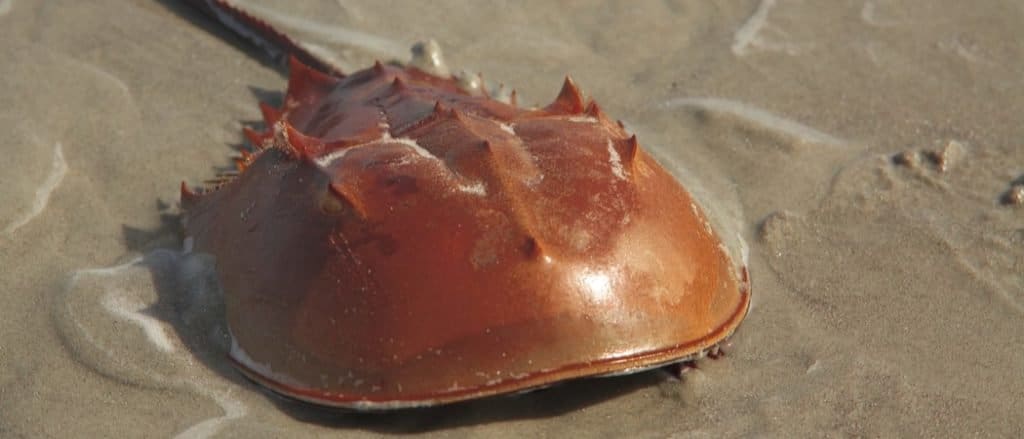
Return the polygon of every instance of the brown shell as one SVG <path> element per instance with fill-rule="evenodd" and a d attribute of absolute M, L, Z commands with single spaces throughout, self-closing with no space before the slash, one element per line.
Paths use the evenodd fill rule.
<path fill-rule="evenodd" d="M 462 91 L 453 79 L 380 64 L 343 78 L 326 75 L 294 62 L 283 109 L 262 106 L 270 131 L 246 133 L 261 150 L 239 159 L 240 174 L 202 196 L 182 187 L 188 232 L 197 250 L 215 255 L 233 341 L 231 358 L 246 375 L 282 394 L 319 404 L 362 409 L 384 409 L 438 404 L 544 386 L 565 379 L 639 370 L 698 357 L 731 334 L 745 315 L 749 302 L 747 272 L 733 263 L 692 197 L 615 122 L 609 120 L 593 102 L 587 106 L 569 79 L 555 102 L 542 109 L 524 109 Z"/>

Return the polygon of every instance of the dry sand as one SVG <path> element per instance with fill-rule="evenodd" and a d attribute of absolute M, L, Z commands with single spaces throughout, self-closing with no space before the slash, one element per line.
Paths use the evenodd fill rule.
<path fill-rule="evenodd" d="M 542 392 L 428 410 L 373 416 L 328 414 L 278 400 L 238 377 L 223 360 L 224 336 L 202 256 L 182 255 L 175 214 L 179 181 L 202 182 L 228 163 L 244 122 L 258 119 L 257 100 L 279 98 L 285 79 L 235 38 L 175 2 L 136 0 L 50 1 L 0 0 L 0 182 L 0 437 L 341 437 L 424 431 L 449 437 L 735 437 L 739 436 L 1020 437 L 1024 425 L 1024 208 L 1000 202 L 1015 181 L 1024 185 L 1024 47 L 1020 42 L 1024 6 L 1015 1 L 903 0 L 812 1 L 516 2 L 501 5 L 461 2 L 317 1 L 245 0 L 251 7 L 287 13 L 280 20 L 354 70 L 380 58 L 405 58 L 404 47 L 427 36 L 442 42 L 449 62 L 516 86 L 526 104 L 543 103 L 554 96 L 566 72 L 630 129 L 717 213 L 722 233 L 742 236 L 748 244 L 755 296 L 752 311 L 722 361 L 706 361 L 678 382 L 656 373 L 577 382 Z"/>

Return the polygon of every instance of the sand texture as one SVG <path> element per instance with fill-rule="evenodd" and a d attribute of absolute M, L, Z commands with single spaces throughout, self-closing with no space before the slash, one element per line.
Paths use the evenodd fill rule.
<path fill-rule="evenodd" d="M 126 0 L 56 1 L 0 0 L 0 276 L 0 438 L 99 437 L 360 437 L 421 431 L 444 437 L 1020 437 L 1024 428 L 1024 205 L 1024 126 L 1024 7 L 1020 1 L 900 0 L 813 1 L 806 0 L 506 2 L 444 2 L 238 0 L 354 71 L 381 59 L 407 59 L 407 46 L 426 37 L 440 41 L 449 64 L 516 87 L 523 105 L 545 104 L 556 95 L 566 73 L 634 133 L 710 210 L 722 235 L 747 243 L 754 294 L 751 312 L 720 361 L 706 361 L 679 381 L 659 372 L 571 383 L 541 392 L 432 409 L 368 416 L 319 411 L 275 398 L 239 376 L 224 359 L 228 343 L 209 259 L 182 251 L 177 202 L 180 181 L 200 184 L 230 165 L 243 126 L 259 119 L 259 100 L 280 101 L 286 78 L 261 53 L 176 1 Z"/>

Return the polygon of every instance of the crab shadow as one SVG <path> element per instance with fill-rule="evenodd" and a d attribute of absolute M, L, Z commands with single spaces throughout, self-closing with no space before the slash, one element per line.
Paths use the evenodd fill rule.
<path fill-rule="evenodd" d="M 178 202 L 158 198 L 155 202 L 155 207 L 159 214 L 159 226 L 149 229 L 122 223 L 122 240 L 128 250 L 133 252 L 144 253 L 159 248 L 173 248 L 180 243 L 183 232 Z M 205 174 L 210 180 L 217 176 L 237 171 L 237 167 L 228 156 L 237 155 L 242 151 L 253 152 L 254 147 L 240 142 L 221 145 L 225 148 L 225 158 L 223 163 L 214 164 Z M 280 91 L 250 86 L 249 91 L 258 101 L 279 108 L 283 104 L 284 94 Z M 242 126 L 261 131 L 268 129 L 264 120 L 242 120 Z"/>
<path fill-rule="evenodd" d="M 298 421 L 334 428 L 360 429 L 380 433 L 399 434 L 404 433 L 411 434 L 515 420 L 543 419 L 561 416 L 656 384 L 670 378 L 664 372 L 650 371 L 643 373 L 615 377 L 580 379 L 565 382 L 551 387 L 520 394 L 495 396 L 441 406 L 377 412 L 357 412 L 321 407 L 283 397 L 264 390 L 281 410 Z"/>

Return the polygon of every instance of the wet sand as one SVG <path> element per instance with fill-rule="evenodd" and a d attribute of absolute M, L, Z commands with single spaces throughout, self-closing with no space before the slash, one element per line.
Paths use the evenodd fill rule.
<path fill-rule="evenodd" d="M 326 412 L 277 399 L 241 378 L 223 358 L 227 343 L 208 259 L 182 251 L 177 215 L 178 183 L 201 183 L 229 165 L 243 125 L 259 119 L 258 101 L 280 99 L 285 78 L 257 52 L 191 10 L 169 1 L 0 1 L 0 148 L 7 162 L 0 169 L 0 383 L 0 437 L 353 437 L 419 432 L 451 437 L 736 437 L 740 436 L 1015 437 L 1024 432 L 1024 209 L 1012 203 L 1014 187 L 1024 186 L 1024 47 L 1017 42 L 1024 8 L 1012 1 L 802 1 L 513 3 L 497 6 L 445 2 L 432 6 L 392 2 L 248 0 L 240 2 L 333 54 L 351 72 L 381 59 L 406 59 L 405 47 L 425 37 L 440 41 L 449 63 L 516 87 L 522 104 L 544 104 L 555 96 L 566 73 L 632 131 L 713 212 L 720 232 L 748 244 L 754 293 L 752 311 L 720 361 L 705 361 L 679 381 L 656 372 L 611 379 L 577 381 L 546 391 L 438 408 L 368 416 Z"/>

